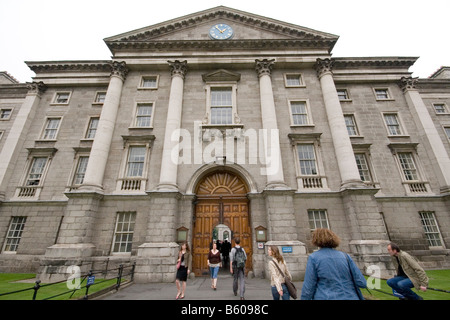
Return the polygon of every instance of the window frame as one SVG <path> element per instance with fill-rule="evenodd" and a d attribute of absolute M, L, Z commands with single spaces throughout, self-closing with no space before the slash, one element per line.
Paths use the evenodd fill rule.
<path fill-rule="evenodd" d="M 69 105 L 71 99 L 72 93 L 72 91 L 56 91 L 54 94 L 51 105 L 58 105 L 65 106 Z M 58 96 L 63 94 L 68 94 L 67 101 L 65 102 L 58 102 Z"/>
<path fill-rule="evenodd" d="M 353 100 L 351 99 L 349 94 L 349 90 L 345 88 L 337 88 L 336 90 L 338 97 L 339 101 L 344 102 L 349 102 Z M 345 92 L 345 98 L 341 99 L 341 94 L 340 96 L 339 92 Z"/>
<path fill-rule="evenodd" d="M 116 213 L 114 230 L 112 239 L 111 250 L 112 255 L 128 255 L 132 253 L 133 247 L 133 240 L 135 231 L 136 223 L 137 211 L 124 211 L 122 212 L 118 212 Z M 118 231 L 119 222 L 123 225 L 133 226 L 131 231 L 129 226 L 127 230 L 123 230 Z M 116 241 L 119 235 L 126 235 L 127 238 L 124 242 L 121 236 L 120 241 Z M 125 220 L 127 214 L 129 214 L 128 220 L 119 221 L 119 220 L 123 214 Z M 124 243 L 126 247 L 126 251 L 120 251 L 123 243 Z M 115 251 L 117 243 L 119 247 L 119 251 Z M 129 237 L 131 234 L 131 240 Z M 133 220 L 130 219 L 133 218 Z"/>
<path fill-rule="evenodd" d="M 284 76 L 284 83 L 286 88 L 302 88 L 306 87 L 306 85 L 304 81 L 302 73 L 285 73 Z M 299 84 L 290 84 L 288 83 L 289 81 L 288 77 L 292 77 L 290 76 L 294 76 L 299 80 Z"/>
<path fill-rule="evenodd" d="M 139 82 L 138 89 L 141 90 L 157 90 L 159 87 L 159 75 L 147 74 L 149 75 L 142 75 Z M 144 86 L 145 81 L 149 79 L 154 79 L 155 83 L 155 85 L 154 87 L 150 87 Z"/>
<path fill-rule="evenodd" d="M 445 249 L 445 245 L 439 226 L 436 216 L 434 211 L 419 211 L 419 214 L 424 233 L 426 239 L 429 247 L 431 249 Z M 434 241 L 439 241 L 441 245 L 432 245 Z M 430 224 L 426 224 L 425 220 L 431 221 L 434 225 Z M 426 231 L 430 228 L 428 227 L 435 228 L 435 231 Z M 428 217 L 423 216 L 426 214 Z M 432 239 L 431 235 L 432 237 L 433 235 L 434 239 Z M 431 215 L 431 220 L 430 218 Z"/>
<path fill-rule="evenodd" d="M 2 253 L 9 254 L 16 254 L 22 238 L 23 232 L 25 228 L 27 217 L 25 216 L 12 216 L 9 223 L 8 230 L 5 237 L 4 243 L 2 249 Z M 16 243 L 12 244 L 8 243 L 8 239 L 13 239 L 11 240 L 18 239 Z M 8 245 L 10 247 L 15 246 L 14 250 L 7 250 Z M 22 221 L 15 222 L 13 221 L 17 218 L 18 219 L 22 219 Z M 12 229 L 13 225 L 15 225 L 15 229 Z M 14 236 L 14 235 L 18 233 L 18 236 Z M 8 236 L 11 234 L 13 236 Z M 19 229 L 16 227 L 19 226 Z"/>
<path fill-rule="evenodd" d="M 153 125 L 155 110 L 155 102 L 153 101 L 140 101 L 135 103 L 133 114 L 132 122 L 130 126 L 131 129 L 153 129 Z M 150 115 L 140 115 L 138 114 L 140 106 L 144 106 L 146 105 L 150 105 L 152 109 Z M 138 121 L 141 116 L 141 118 L 146 117 L 150 117 L 150 122 L 148 126 L 138 126 Z"/>
<path fill-rule="evenodd" d="M 240 120 L 238 115 L 237 98 L 237 81 L 221 81 L 219 82 L 209 82 L 205 85 L 206 103 L 206 114 L 203 123 L 204 126 L 217 127 L 224 127 L 231 126 L 240 125 Z M 223 124 L 214 124 L 211 122 L 212 116 L 212 101 L 211 95 L 214 88 L 231 88 L 231 123 Z"/>
<path fill-rule="evenodd" d="M 14 109 L 13 107 L 1 107 L 0 110 L 0 121 L 7 121 L 11 120 L 11 119 Z M 4 118 L 2 116 L 4 111 L 5 111 L 8 110 L 10 111 L 8 116 Z"/>
<path fill-rule="evenodd" d="M 345 113 L 344 115 L 344 119 L 348 135 L 350 136 L 348 137 L 362 137 L 358 126 L 355 114 L 351 113 Z M 349 126 L 347 123 L 346 117 L 351 117 L 352 123 L 353 121 L 353 126 L 355 130 L 355 134 L 351 135 L 349 131 Z"/>
<path fill-rule="evenodd" d="M 445 102 L 433 102 L 432 105 L 434 111 L 436 115 L 446 115 L 450 114 L 450 110 L 448 106 Z M 436 107 L 438 105 L 442 105 L 442 108 L 443 112 L 438 112 L 438 111 Z"/>
<path fill-rule="evenodd" d="M 385 111 L 387 112 L 382 112 L 382 119 L 386 129 L 388 137 L 392 138 L 399 137 L 405 137 L 409 136 L 409 135 L 406 130 L 401 117 L 400 116 L 399 112 L 393 112 Z M 395 116 L 398 128 L 400 132 L 399 134 L 392 134 L 391 130 L 390 129 L 393 125 L 387 123 L 386 116 L 393 116 L 391 115 Z"/>
<path fill-rule="evenodd" d="M 290 117 L 291 127 L 311 127 L 315 126 L 313 121 L 312 116 L 309 100 L 310 99 L 288 99 L 287 103 L 288 105 Z M 292 103 L 304 103 L 305 107 L 305 112 L 306 112 L 305 116 L 307 121 L 307 123 L 301 124 L 295 124 L 294 121 L 294 115 L 292 109 Z"/>
<path fill-rule="evenodd" d="M 38 140 L 43 141 L 56 141 L 58 136 L 61 125 L 63 118 L 62 116 L 47 116 L 45 119 L 44 123 L 40 136 Z M 59 120 L 57 128 L 49 128 L 50 123 L 52 120 L 56 120 L 57 119 Z M 54 131 L 54 136 L 51 138 L 45 138 L 47 130 L 51 130 Z"/>
<path fill-rule="evenodd" d="M 308 223 L 311 233 L 315 231 L 318 228 L 325 228 L 330 229 L 329 219 L 328 217 L 328 213 L 326 209 L 309 209 L 307 210 L 308 218 Z M 325 217 L 320 217 L 320 216 L 323 213 Z M 323 222 L 326 222 L 326 226 L 323 225 Z M 315 217 L 317 213 L 318 215 L 319 213 L 319 217 Z M 321 223 L 318 227 L 317 222 Z M 312 228 L 312 224 L 314 224 L 314 228 Z"/>
<path fill-rule="evenodd" d="M 94 97 L 94 101 L 91 103 L 94 105 L 103 105 L 104 103 L 105 98 L 106 100 L 107 91 L 97 91 Z M 99 101 L 99 96 L 102 94 L 106 95 L 105 96 L 104 100 L 103 101 Z"/>
<path fill-rule="evenodd" d="M 376 87 L 372 88 L 374 96 L 375 96 L 376 101 L 392 101 L 394 100 L 391 93 L 389 88 L 387 87 Z M 380 98 L 377 93 L 377 91 L 381 91 L 382 90 L 386 92 L 386 98 Z"/>

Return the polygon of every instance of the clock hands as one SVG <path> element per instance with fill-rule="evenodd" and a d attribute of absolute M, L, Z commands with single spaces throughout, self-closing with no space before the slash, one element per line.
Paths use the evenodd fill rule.
<path fill-rule="evenodd" d="M 220 31 L 220 33 L 223 33 L 226 29 L 226 28 L 222 30 L 220 29 L 219 28 L 217 24 L 216 26 L 214 27 Z"/>

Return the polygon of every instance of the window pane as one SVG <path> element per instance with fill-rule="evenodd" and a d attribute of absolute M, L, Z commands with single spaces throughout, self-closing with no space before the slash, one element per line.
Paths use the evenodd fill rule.
<path fill-rule="evenodd" d="M 152 104 L 147 104 L 149 105 L 139 105 L 137 109 L 136 124 L 136 126 L 141 127 L 149 127 L 151 124 L 151 117 L 153 108 Z"/>
<path fill-rule="evenodd" d="M 369 168 L 368 167 L 366 158 L 365 154 L 355 154 L 355 157 L 356 161 L 360 176 L 362 181 L 370 181 L 372 180 L 370 174 Z"/>
<path fill-rule="evenodd" d="M 419 180 L 418 177 L 417 172 L 413 158 L 411 153 L 398 153 L 398 156 L 403 173 L 406 180 L 411 181 L 415 180 L 415 181 Z"/>
<path fill-rule="evenodd" d="M 313 145 L 300 144 L 299 146 L 298 144 L 298 157 L 299 155 L 301 174 L 304 175 L 317 175 L 316 164 L 314 149 Z"/>
<path fill-rule="evenodd" d="M 13 251 L 13 252 L 17 251 L 18 246 L 21 239 L 22 233 L 25 225 L 26 219 L 26 217 L 13 217 L 11 221 L 7 235 L 6 241 L 5 242 L 4 251 Z"/>
<path fill-rule="evenodd" d="M 45 157 L 41 157 L 37 158 L 34 158 L 31 166 L 26 184 L 27 186 L 34 185 L 39 185 L 47 160 L 47 158 Z"/>
<path fill-rule="evenodd" d="M 211 109 L 211 124 L 232 124 L 232 107 L 214 107 L 212 108 Z"/>
<path fill-rule="evenodd" d="M 130 177 L 142 177 L 145 158 L 146 152 L 146 147 L 131 147 L 129 151 L 128 163 L 127 176 Z"/>
<path fill-rule="evenodd" d="M 232 106 L 232 92 L 231 88 L 211 88 L 211 106 Z"/>
<path fill-rule="evenodd" d="M 113 252 L 131 252 L 135 221 L 136 213 L 134 212 L 121 212 L 117 214 L 116 223 L 116 227 L 114 237 Z"/>
<path fill-rule="evenodd" d="M 442 246 L 441 236 L 439 231 L 435 217 L 434 212 L 420 212 L 421 221 L 424 229 L 425 235 L 428 241 L 430 247 L 431 246 Z"/>
<path fill-rule="evenodd" d="M 291 111 L 293 119 L 293 124 L 295 125 L 299 125 L 308 124 L 307 110 L 306 106 L 306 102 L 297 101 L 295 102 L 291 102 Z"/>
<path fill-rule="evenodd" d="M 80 157 L 79 159 L 77 168 L 74 181 L 74 184 L 82 184 L 84 180 L 86 170 L 89 158 L 90 157 Z"/>

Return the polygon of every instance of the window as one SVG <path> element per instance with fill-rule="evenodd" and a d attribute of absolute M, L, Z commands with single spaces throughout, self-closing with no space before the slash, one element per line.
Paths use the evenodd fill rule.
<path fill-rule="evenodd" d="M 33 159 L 32 164 L 29 171 L 26 182 L 26 186 L 35 186 L 40 185 L 41 181 L 48 158 L 46 157 L 36 157 L 34 158 Z"/>
<path fill-rule="evenodd" d="M 424 230 L 426 238 L 430 247 L 441 247 L 444 245 L 443 244 L 439 228 L 438 227 L 434 212 L 419 212 L 421 220 Z"/>
<path fill-rule="evenodd" d="M 68 104 L 69 102 L 70 96 L 70 92 L 56 92 L 55 97 L 53 103 L 56 104 Z"/>
<path fill-rule="evenodd" d="M 58 131 L 61 118 L 48 118 L 43 132 L 42 135 L 41 139 L 46 140 L 52 140 L 56 139 L 56 136 Z"/>
<path fill-rule="evenodd" d="M 401 128 L 399 120 L 397 114 L 384 114 L 384 118 L 386 126 L 387 126 L 388 134 L 391 136 L 396 136 L 401 135 L 403 134 Z"/>
<path fill-rule="evenodd" d="M 285 86 L 288 87 L 297 87 L 304 86 L 303 83 L 302 76 L 299 74 L 285 74 Z"/>
<path fill-rule="evenodd" d="M 446 104 L 442 103 L 433 103 L 433 107 L 434 107 L 436 113 L 439 114 L 444 114 L 448 113 L 448 110 Z"/>
<path fill-rule="evenodd" d="M 450 127 L 444 127 L 444 130 L 446 135 L 449 140 L 450 140 Z M 0 136 L 1 138 L 1 134 Z"/>
<path fill-rule="evenodd" d="M 129 152 L 127 164 L 127 170 L 126 168 L 127 177 L 141 177 L 143 176 L 143 172 L 146 154 L 146 147 L 142 146 L 132 146 L 134 147 L 130 147 Z"/>
<path fill-rule="evenodd" d="M 75 185 L 80 185 L 83 183 L 89 158 L 88 156 L 80 156 L 78 160 L 73 183 Z"/>
<path fill-rule="evenodd" d="M 412 153 L 406 152 L 401 152 L 403 153 L 398 153 L 398 157 L 404 177 L 406 181 L 415 181 L 419 180 L 418 174 L 417 171 L 416 166 L 413 159 Z"/>
<path fill-rule="evenodd" d="M 3 251 L 8 252 L 16 252 L 18 248 L 26 221 L 26 217 L 12 217 L 6 238 L 4 246 Z"/>
<path fill-rule="evenodd" d="M 133 236 L 134 232 L 136 212 L 118 212 L 116 218 L 116 223 L 113 242 L 113 253 L 126 253 L 131 252 Z"/>
<path fill-rule="evenodd" d="M 158 85 L 158 76 L 143 76 L 140 83 L 139 89 L 157 89 Z"/>
<path fill-rule="evenodd" d="M 4 108 L 0 109 L 0 120 L 9 120 L 11 116 L 12 112 L 12 109 L 8 108 Z"/>
<path fill-rule="evenodd" d="M 314 231 L 315 229 L 322 228 L 329 228 L 327 214 L 326 210 L 316 210 L 310 209 L 312 210 L 308 210 L 308 214 L 309 224 L 311 231 Z"/>
<path fill-rule="evenodd" d="M 360 176 L 362 181 L 367 182 L 373 181 L 372 180 L 366 156 L 364 153 L 355 153 L 355 158 Z"/>
<path fill-rule="evenodd" d="M 217 87 L 215 88 L 211 88 L 211 124 L 233 124 L 232 117 L 233 106 L 232 101 L 232 87 Z"/>
<path fill-rule="evenodd" d="M 390 100 L 390 97 L 389 92 L 387 88 L 376 88 L 378 89 L 374 89 L 375 97 L 376 95 L 376 100 Z"/>
<path fill-rule="evenodd" d="M 295 125 L 306 125 L 310 124 L 309 118 L 308 115 L 308 110 L 306 101 L 290 101 L 290 105 L 292 120 L 292 124 Z"/>
<path fill-rule="evenodd" d="M 340 101 L 346 101 L 350 100 L 349 98 L 348 91 L 345 89 L 337 89 L 337 91 L 338 97 Z"/>
<path fill-rule="evenodd" d="M 347 129 L 349 136 L 359 136 L 358 128 L 357 128 L 355 119 L 354 115 L 344 115 L 344 118 Z"/>
<path fill-rule="evenodd" d="M 106 92 L 97 92 L 94 103 L 99 104 L 103 104 L 105 100 L 106 96 Z"/>
<path fill-rule="evenodd" d="M 88 128 L 86 132 L 85 139 L 94 139 L 95 137 L 98 126 L 99 121 L 99 117 L 91 117 L 89 123 Z"/>
<path fill-rule="evenodd" d="M 135 122 L 135 127 L 151 127 L 152 121 L 153 108 L 153 104 L 151 103 L 147 103 L 143 104 L 139 104 L 137 105 Z"/>
<path fill-rule="evenodd" d="M 313 144 L 300 144 L 297 146 L 298 152 L 298 158 L 299 156 L 301 174 L 304 175 L 317 175 L 316 162 L 315 153 Z"/>

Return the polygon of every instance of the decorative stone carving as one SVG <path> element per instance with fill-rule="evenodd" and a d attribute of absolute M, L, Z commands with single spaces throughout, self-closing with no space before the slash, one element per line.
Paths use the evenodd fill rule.
<path fill-rule="evenodd" d="M 399 87 L 401 88 L 403 92 L 405 92 L 409 90 L 413 90 L 416 89 L 416 85 L 418 81 L 418 77 L 414 78 L 410 77 L 402 77 L 398 83 Z"/>
<path fill-rule="evenodd" d="M 334 64 L 334 60 L 328 58 L 324 59 L 317 58 L 315 68 L 317 72 L 317 76 L 320 78 L 326 73 L 332 73 L 332 71 Z"/>
<path fill-rule="evenodd" d="M 126 66 L 126 62 L 122 61 L 124 62 L 113 61 L 111 65 L 111 76 L 117 76 L 125 80 L 129 70 L 128 69 Z"/>
<path fill-rule="evenodd" d="M 46 91 L 47 87 L 42 81 L 38 82 L 29 82 L 27 83 L 27 87 L 29 91 L 29 93 L 37 94 L 40 95 Z"/>
<path fill-rule="evenodd" d="M 174 60 L 176 61 L 168 61 L 169 64 L 171 69 L 171 73 L 172 77 L 176 75 L 177 75 L 183 78 L 183 81 L 187 71 L 187 61 L 185 60 L 180 62 L 179 60 Z"/>
<path fill-rule="evenodd" d="M 256 67 L 255 69 L 259 77 L 263 76 L 264 75 L 271 75 L 271 72 L 275 62 L 275 59 L 269 59 L 271 60 L 265 59 L 262 60 L 256 59 Z"/>

